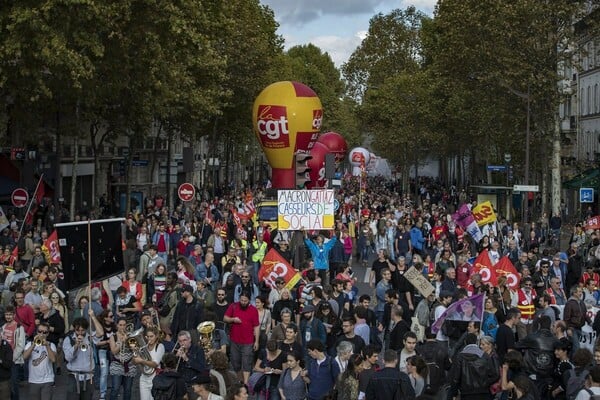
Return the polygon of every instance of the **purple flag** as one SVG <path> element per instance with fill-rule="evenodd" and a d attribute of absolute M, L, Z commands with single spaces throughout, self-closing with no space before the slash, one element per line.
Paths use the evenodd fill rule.
<path fill-rule="evenodd" d="M 464 203 L 458 210 L 457 212 L 452 215 L 452 218 L 456 223 L 458 225 L 471 235 L 477 242 L 481 240 L 483 236 L 479 227 L 476 222 L 468 205 Z"/>
<path fill-rule="evenodd" d="M 436 321 L 431 325 L 432 333 L 437 333 L 441 328 L 445 320 L 458 321 L 481 321 L 483 317 L 484 307 L 484 302 L 485 294 L 478 294 L 458 301 L 450 305 Z"/>

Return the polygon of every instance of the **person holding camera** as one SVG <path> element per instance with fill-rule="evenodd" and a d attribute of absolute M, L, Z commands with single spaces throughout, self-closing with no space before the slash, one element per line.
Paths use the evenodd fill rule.
<path fill-rule="evenodd" d="M 55 375 L 53 369 L 53 365 L 57 360 L 57 350 L 56 345 L 48 340 L 49 331 L 50 326 L 47 323 L 43 322 L 38 325 L 36 336 L 32 340 L 27 342 L 23 355 L 23 359 L 28 361 L 29 383 L 29 399 L 36 400 L 51 400 L 53 395 L 53 391 Z"/>

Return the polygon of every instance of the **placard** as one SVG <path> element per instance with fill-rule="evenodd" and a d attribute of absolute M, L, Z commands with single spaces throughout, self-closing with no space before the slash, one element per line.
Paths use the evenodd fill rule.
<path fill-rule="evenodd" d="M 404 274 L 403 276 L 420 292 L 422 296 L 426 298 L 436 290 L 431 283 L 426 279 L 424 275 L 415 268 L 411 266 Z"/>
<path fill-rule="evenodd" d="M 333 229 L 334 225 L 334 190 L 330 189 L 319 189 L 315 190 L 278 190 L 278 230 L 326 230 Z"/>

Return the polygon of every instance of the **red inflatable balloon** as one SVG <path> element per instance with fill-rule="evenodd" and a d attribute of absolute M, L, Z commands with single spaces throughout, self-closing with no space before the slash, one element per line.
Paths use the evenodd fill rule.
<path fill-rule="evenodd" d="M 348 151 L 348 147 L 347 143 L 343 137 L 339 133 L 333 132 L 326 132 L 319 136 L 317 143 L 322 143 L 334 154 L 336 163 L 342 162 Z"/>
<path fill-rule="evenodd" d="M 316 142 L 310 152 L 312 159 L 308 160 L 307 163 L 308 167 L 312 169 L 309 174 L 310 178 L 310 182 L 307 182 L 306 188 L 310 189 L 317 188 L 322 188 L 326 187 L 327 181 L 325 178 L 325 155 L 331 151 L 323 143 Z"/>

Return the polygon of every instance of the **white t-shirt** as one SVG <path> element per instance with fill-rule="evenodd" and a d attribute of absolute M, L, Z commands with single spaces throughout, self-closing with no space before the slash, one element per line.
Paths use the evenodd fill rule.
<path fill-rule="evenodd" d="M 442 305 L 440 305 L 436 307 L 435 312 L 435 321 L 437 321 L 446 310 L 448 308 Z M 441 329 L 437 332 L 436 336 L 436 340 L 441 341 L 447 341 L 450 339 L 445 335 L 444 335 Z"/>
<path fill-rule="evenodd" d="M 150 354 L 152 361 L 156 362 L 160 367 L 161 360 L 165 352 L 164 345 L 161 343 L 159 343 L 154 350 L 149 350 L 149 354 Z M 153 378 L 156 374 L 156 371 L 152 376 Z"/>
<path fill-rule="evenodd" d="M 586 400 L 590 399 L 591 395 L 590 394 L 587 390 L 583 389 L 581 390 L 580 390 L 575 400 Z M 600 395 L 600 387 L 598 386 L 593 386 L 589 388 L 593 393 L 595 395 Z"/>
<path fill-rule="evenodd" d="M 29 383 L 41 384 L 54 382 L 55 377 L 53 369 L 53 365 L 48 356 L 46 346 L 34 346 L 30 358 L 28 359 L 29 365 Z M 25 348 L 25 352 L 33 345 L 31 341 L 27 341 Z M 56 353 L 56 348 L 54 344 L 50 343 L 51 350 Z"/>
<path fill-rule="evenodd" d="M 404 347 L 400 353 L 399 366 L 399 370 L 402 372 L 407 373 L 407 359 L 411 357 L 416 355 L 416 352 L 414 351 L 410 354 Z"/>

